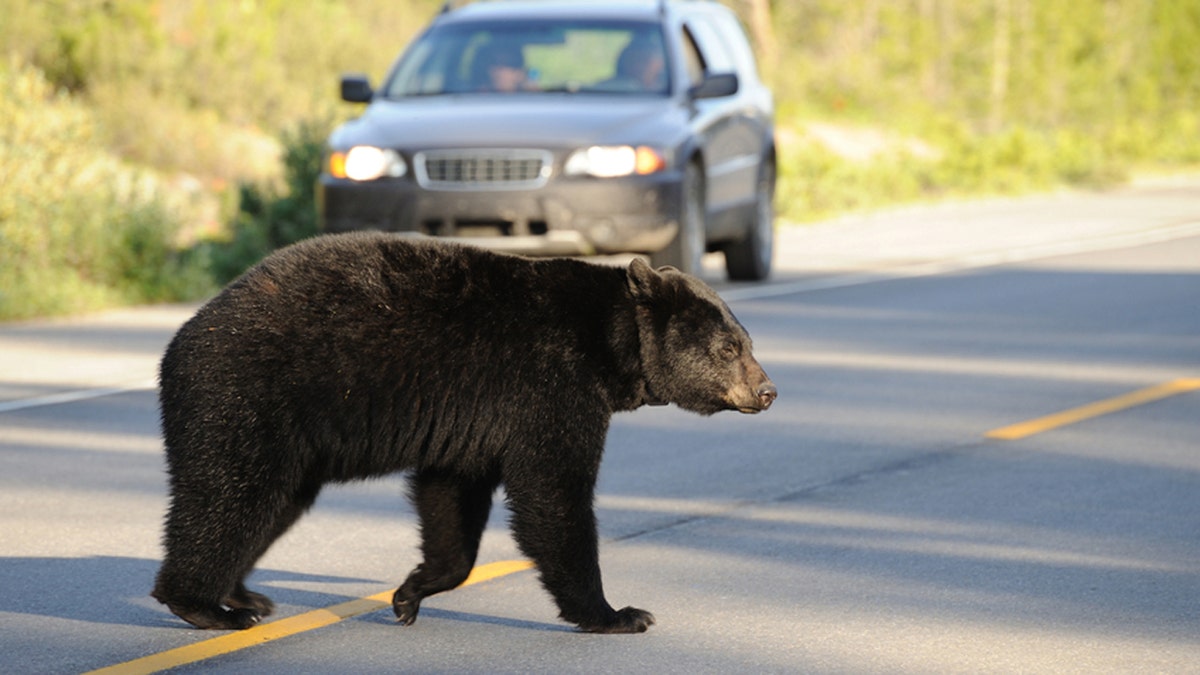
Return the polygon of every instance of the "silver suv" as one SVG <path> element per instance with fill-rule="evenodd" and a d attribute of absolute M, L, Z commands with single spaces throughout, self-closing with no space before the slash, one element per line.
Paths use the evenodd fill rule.
<path fill-rule="evenodd" d="M 772 95 L 759 79 L 752 51 L 735 16 L 725 6 L 706 0 L 609 0 L 603 1 L 512 0 L 447 6 L 402 54 L 377 90 L 362 76 L 343 76 L 342 99 L 369 104 L 363 114 L 332 132 L 318 189 L 319 212 L 325 231 L 379 229 L 461 239 L 492 248 L 530 255 L 568 255 L 629 252 L 649 254 L 653 262 L 695 272 L 705 251 L 723 251 L 730 278 L 756 281 L 770 274 L 773 244 L 775 153 Z"/>

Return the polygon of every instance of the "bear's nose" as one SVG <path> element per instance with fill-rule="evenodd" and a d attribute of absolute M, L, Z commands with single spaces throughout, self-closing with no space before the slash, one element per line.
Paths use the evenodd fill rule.
<path fill-rule="evenodd" d="M 760 386 L 757 390 L 756 394 L 761 404 L 763 410 L 767 409 L 777 397 L 777 390 L 774 384 L 768 381 Z"/>

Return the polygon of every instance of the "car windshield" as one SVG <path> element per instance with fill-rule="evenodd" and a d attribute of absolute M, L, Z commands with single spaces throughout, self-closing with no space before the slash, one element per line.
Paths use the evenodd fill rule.
<path fill-rule="evenodd" d="M 385 98 L 465 93 L 534 93 L 559 92 L 665 96 L 669 91 L 668 71 L 662 34 L 656 23 L 597 21 L 521 21 L 517 22 L 459 23 L 435 26 L 408 49 L 383 89 Z"/>

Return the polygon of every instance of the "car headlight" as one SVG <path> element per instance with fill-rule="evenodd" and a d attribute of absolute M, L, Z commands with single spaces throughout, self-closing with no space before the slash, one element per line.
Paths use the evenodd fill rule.
<path fill-rule="evenodd" d="M 403 177 L 407 172 L 407 164 L 397 151 L 370 146 L 354 146 L 345 152 L 335 151 L 330 154 L 328 167 L 331 175 L 338 178 L 347 178 L 357 181 L 368 181 L 386 177 Z"/>
<path fill-rule="evenodd" d="M 594 146 L 578 150 L 569 156 L 564 168 L 567 175 L 590 175 L 596 177 L 613 177 L 651 174 L 665 169 L 667 164 L 664 154 L 659 150 L 646 146 Z"/>

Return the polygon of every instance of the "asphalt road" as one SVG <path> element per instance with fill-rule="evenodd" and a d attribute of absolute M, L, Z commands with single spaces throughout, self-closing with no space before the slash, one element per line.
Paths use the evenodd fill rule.
<path fill-rule="evenodd" d="M 251 583 L 277 600 L 279 613 L 241 643 L 186 627 L 147 595 L 157 566 L 165 490 L 152 379 L 157 355 L 192 307 L 160 307 L 0 327 L 0 672 L 70 673 L 117 665 L 115 672 L 138 672 L 153 655 L 182 672 L 1195 672 L 1200 656 L 1200 186 L 1179 184 L 1106 195 L 1078 194 L 906 210 L 783 232 L 779 276 L 768 286 L 719 286 L 756 341 L 756 352 L 781 392 L 775 406 L 763 415 L 696 417 L 671 408 L 642 410 L 614 420 L 598 492 L 602 566 L 610 602 L 653 610 L 659 623 L 642 636 L 584 636 L 562 624 L 531 570 L 512 572 L 427 600 L 414 627 L 398 628 L 388 610 L 343 603 L 390 590 L 418 560 L 416 527 L 399 478 L 333 488 L 263 559 Z M 498 511 L 485 535 L 480 563 L 520 559 Z M 1029 436 L 999 431 L 1034 419 Z M 315 609 L 355 615 L 341 620 Z"/>

